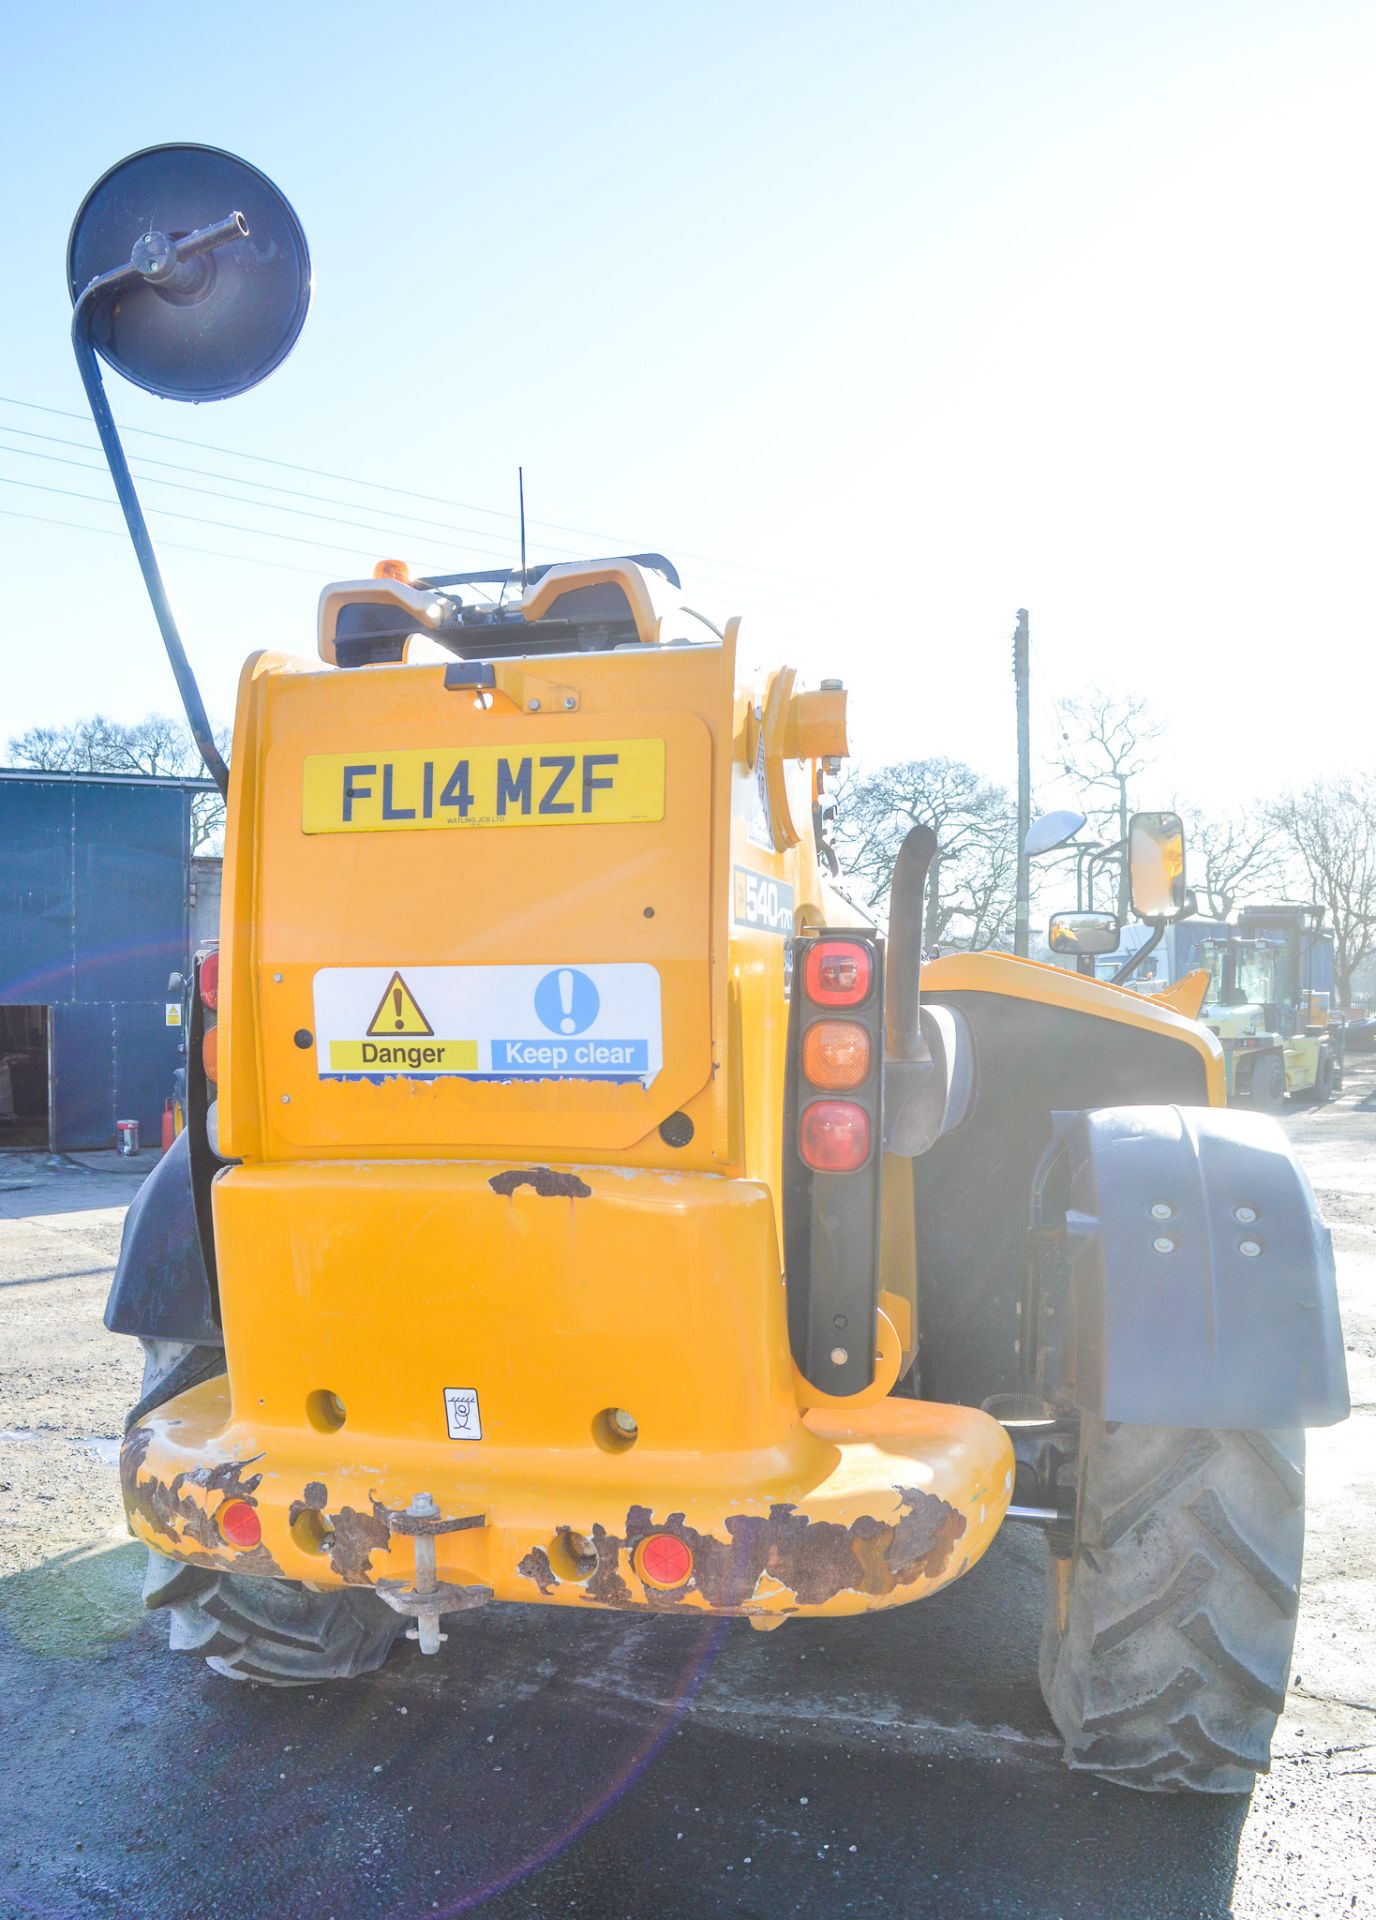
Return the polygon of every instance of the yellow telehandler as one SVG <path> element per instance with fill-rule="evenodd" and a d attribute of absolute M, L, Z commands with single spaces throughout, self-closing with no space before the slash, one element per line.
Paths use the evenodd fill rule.
<path fill-rule="evenodd" d="M 743 670 L 735 619 L 720 632 L 681 606 L 674 566 L 658 554 L 412 579 L 397 562 L 322 593 L 316 659 L 260 650 L 243 667 L 228 770 L 214 749 L 105 397 L 97 358 L 169 398 L 218 399 L 255 384 L 289 351 L 306 314 L 310 266 L 294 213 L 263 175 L 215 149 L 165 146 L 131 156 L 95 185 L 73 227 L 69 264 L 76 355 L 192 727 L 228 803 L 221 944 L 196 962 L 186 1127 L 130 1208 L 106 1325 L 144 1342 L 146 1377 L 122 1446 L 128 1524 L 150 1551 L 145 1600 L 169 1615 L 172 1645 L 234 1680 L 314 1684 L 376 1669 L 405 1630 L 420 1653 L 461 1657 L 462 1612 L 497 1602 L 732 1617 L 762 1629 L 919 1601 L 969 1570 L 1007 1519 L 1043 1529 L 1048 1549 L 1042 1684 L 1070 1764 L 1138 1788 L 1244 1791 L 1264 1765 L 1286 1683 L 1300 1576 L 1303 1426 L 1340 1420 L 1348 1408 L 1329 1236 L 1275 1123 L 1225 1111 L 1221 1049 L 1199 1025 L 1133 994 L 1000 954 L 954 955 L 921 967 L 923 885 L 935 840 L 917 827 L 897 860 L 886 934 L 846 899 L 824 837 L 826 781 L 847 749 L 843 689 Z"/>

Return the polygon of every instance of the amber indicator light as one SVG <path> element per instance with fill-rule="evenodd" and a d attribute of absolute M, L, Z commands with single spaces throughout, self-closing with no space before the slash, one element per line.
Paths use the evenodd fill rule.
<path fill-rule="evenodd" d="M 803 1070 L 808 1081 L 819 1088 L 835 1091 L 851 1090 L 861 1085 L 869 1072 L 871 1056 L 871 1041 L 867 1031 L 858 1021 L 822 1020 L 814 1023 L 805 1033 L 803 1045 Z"/>

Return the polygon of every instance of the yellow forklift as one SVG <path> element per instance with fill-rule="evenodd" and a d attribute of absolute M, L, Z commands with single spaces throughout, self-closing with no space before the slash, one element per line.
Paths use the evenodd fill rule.
<path fill-rule="evenodd" d="M 1259 1111 L 1278 1112 L 1287 1094 L 1292 1101 L 1324 1105 L 1342 1085 L 1346 1036 L 1344 1016 L 1331 1010 L 1332 936 L 1322 927 L 1323 909 L 1311 903 L 1280 903 L 1243 909 L 1233 925 L 1200 942 L 1200 954 L 1211 980 L 1201 1017 L 1223 1043 L 1229 1100 L 1248 1100 Z"/>
<path fill-rule="evenodd" d="M 763 1630 L 920 1601 L 971 1569 L 1005 1521 L 1040 1529 L 1048 1546 L 1041 1682 L 1069 1764 L 1140 1789 L 1245 1792 L 1265 1764 L 1288 1673 L 1302 1556 L 1303 1429 L 1349 1410 L 1330 1246 L 1306 1179 L 1273 1121 L 1226 1111 L 1218 1040 L 1178 1012 L 1094 981 L 994 953 L 921 961 L 924 886 L 936 840 L 915 827 L 897 859 L 886 931 L 863 916 L 834 883 L 825 784 L 847 751 L 844 691 L 744 668 L 736 619 L 719 631 L 682 606 L 675 567 L 656 553 L 410 578 L 399 563 L 323 591 L 314 659 L 268 646 L 244 663 L 228 769 L 215 750 L 104 394 L 99 359 L 168 398 L 222 399 L 267 375 L 300 332 L 310 287 L 306 245 L 288 203 L 259 172 L 211 148 L 136 153 L 98 181 L 77 218 L 68 255 L 77 359 L 193 731 L 228 803 L 221 939 L 193 983 L 187 1125 L 131 1207 L 105 1323 L 144 1343 L 145 1380 L 122 1446 L 123 1501 L 173 1646 L 231 1680 L 314 1685 L 366 1675 L 406 1632 L 417 1654 L 463 1659 L 462 1614 L 495 1603 L 727 1617 Z M 1144 844 L 1135 880 L 1144 912 L 1163 922 L 1181 909 L 1174 843 Z"/>

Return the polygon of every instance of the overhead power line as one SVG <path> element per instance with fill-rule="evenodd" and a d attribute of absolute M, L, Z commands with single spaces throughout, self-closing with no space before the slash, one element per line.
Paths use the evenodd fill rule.
<path fill-rule="evenodd" d="M 373 557 L 374 550 L 302 535 L 287 534 L 202 515 L 184 513 L 168 508 L 148 506 L 145 511 L 151 515 L 209 527 L 235 534 L 283 542 L 318 550 L 342 553 L 366 561 Z M 0 484 L 26 491 L 74 499 L 108 509 L 116 509 L 118 503 L 112 498 L 0 475 Z M 483 558 L 509 562 L 511 555 L 495 550 L 455 543 L 447 549 L 451 559 Z M 167 546 L 217 557 L 236 558 L 253 563 L 253 556 L 228 554 L 216 549 L 208 549 L 183 542 L 165 541 Z M 772 610 L 736 595 L 732 604 L 738 609 Z M 52 520 L 50 524 L 68 525 L 92 532 L 117 532 L 119 529 L 101 529 L 74 523 Z M 373 531 L 381 544 L 392 544 L 392 534 L 363 527 L 363 532 Z M 5 516 L 43 521 L 44 516 L 28 515 L 10 509 Z M 321 576 L 319 569 L 289 567 L 284 570 L 307 573 L 318 580 Z M 445 543 L 433 542 L 431 546 L 445 552 Z M 236 503 L 251 506 L 266 504 L 247 501 Z M 284 564 L 262 560 L 259 564 L 280 565 Z M 81 467 L 81 462 L 63 462 Z M 210 492 L 206 489 L 189 489 L 198 492 Z M 344 526 L 357 523 L 338 522 Z M 234 496 L 216 496 L 230 499 Z"/>
<path fill-rule="evenodd" d="M 135 476 L 145 485 L 155 485 L 247 506 L 346 527 L 372 535 L 380 541 L 389 542 L 398 538 L 394 530 L 376 528 L 370 524 L 303 509 L 252 501 L 214 489 L 187 485 L 181 482 L 141 474 Z M 77 461 L 63 456 L 33 452 L 26 449 L 0 448 L 0 452 L 16 457 L 30 458 L 103 474 L 107 470 L 102 463 Z M 473 547 L 455 542 L 454 549 L 499 559 L 508 558 L 505 553 L 487 547 Z M 291 537 L 260 528 L 236 526 L 236 530 L 261 536 L 282 539 Z M 27 483 L 0 476 L 6 484 L 17 485 L 31 484 L 40 491 L 39 483 Z M 151 507 L 150 512 L 165 512 L 169 510 Z M 445 545 L 432 537 L 432 544 Z M 323 545 L 328 543 L 309 541 L 313 545 Z"/>
<path fill-rule="evenodd" d="M 275 512 L 342 525 L 371 534 L 379 542 L 394 549 L 415 542 L 419 536 L 407 530 L 385 528 L 333 515 L 191 485 L 136 471 L 135 477 L 145 485 L 156 485 L 224 500 L 266 512 Z M 501 561 L 513 558 L 509 550 L 477 545 L 471 539 L 455 540 L 454 535 L 491 537 L 493 530 L 466 528 L 441 519 L 410 515 L 387 507 L 388 516 L 426 530 L 422 536 L 429 544 L 449 546 L 453 551 Z M 160 466 L 171 472 L 188 473 L 221 480 L 233 486 L 368 511 L 367 503 L 352 502 L 206 469 L 136 454 L 140 466 Z M 0 453 L 105 474 L 104 461 L 84 462 L 65 456 L 0 443 Z M 694 572 L 694 585 L 717 589 L 719 595 L 728 596 L 734 609 L 771 610 L 759 601 L 742 597 L 742 585 Z M 35 433 L 0 422 L 0 434 L 29 439 L 97 454 L 100 449 L 83 441 Z M 801 598 L 782 596 L 773 588 L 745 583 L 744 593 L 763 594 L 784 609 L 812 604 Z M 585 550 L 548 542 L 561 557 L 572 560 L 595 558 Z M 234 531 L 283 538 L 266 530 L 234 524 Z M 314 545 L 328 546 L 328 542 L 309 542 Z"/>
<path fill-rule="evenodd" d="M 173 540 L 166 540 L 160 543 L 163 547 L 212 557 L 301 574 L 319 580 L 318 570 L 255 556 L 233 553 L 218 549 L 210 549 Z M 27 513 L 19 510 L 0 508 L 0 516 L 106 537 L 123 538 L 123 528 L 103 528 L 53 517 Z"/>
<path fill-rule="evenodd" d="M 232 485 L 287 495 L 292 498 L 360 510 L 362 503 L 256 480 L 244 480 L 216 469 L 207 469 L 159 459 L 140 453 L 134 457 L 144 466 L 164 467 L 169 471 L 225 481 Z M 0 433 L 88 452 L 100 453 L 99 445 L 52 435 L 45 435 L 0 423 Z M 391 518 L 420 527 L 444 531 L 476 533 L 482 538 L 491 538 L 494 530 L 464 528 L 446 519 L 418 516 L 392 511 Z M 106 472 L 105 462 L 86 463 L 70 461 L 61 456 L 4 446 L 0 451 L 23 457 L 45 460 L 60 464 L 89 465 L 92 470 Z M 296 513 L 302 510 L 278 506 L 275 502 L 242 501 L 243 504 L 261 505 L 270 510 Z M 180 485 L 141 473 L 134 476 L 147 484 Z M 222 498 L 240 500 L 238 495 L 217 495 Z M 306 515 L 313 518 L 328 518 L 324 515 Z M 208 491 L 185 487 L 186 491 Z"/>
<path fill-rule="evenodd" d="M 258 464 L 468 512 L 511 523 L 511 509 L 497 509 L 328 470 L 139 427 L 126 427 L 123 432 Z M 799 584 L 821 584 L 783 569 L 776 569 L 680 549 L 682 558 L 735 571 L 758 574 Z M 617 545 L 634 544 L 607 532 L 532 517 L 529 524 Z M 84 423 L 85 414 L 0 394 L 0 403 Z"/>
<path fill-rule="evenodd" d="M 363 551 L 360 547 L 256 528 L 160 507 L 150 507 L 145 510 L 150 514 L 241 534 L 354 555 L 358 555 Z M 116 507 L 117 503 L 107 498 L 34 482 L 20 481 L 0 475 L 0 484 L 22 488 L 28 491 L 67 497 L 108 508 Z M 454 547 L 454 552 L 475 552 L 479 550 Z"/>

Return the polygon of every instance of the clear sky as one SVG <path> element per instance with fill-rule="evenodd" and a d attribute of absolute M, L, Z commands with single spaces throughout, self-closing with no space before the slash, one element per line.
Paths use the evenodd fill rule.
<path fill-rule="evenodd" d="M 228 719 L 239 661 L 261 644 L 311 654 L 318 587 L 396 553 L 425 568 L 515 558 L 515 466 L 525 464 L 534 557 L 652 546 L 679 558 L 696 604 L 746 613 L 749 655 L 844 675 L 855 690 L 853 741 L 864 761 L 946 752 L 1013 778 L 1009 640 L 1019 604 L 1032 612 L 1037 758 L 1055 748 L 1055 705 L 1089 682 L 1148 692 L 1172 726 L 1155 799 L 1227 804 L 1341 766 L 1370 765 L 1376 696 L 1371 583 L 1376 12 L 1369 0 L 722 5 L 358 4 L 94 5 L 10 8 L 0 38 L 5 293 L 0 323 L 0 522 L 7 650 L 0 734 L 101 709 L 130 720 L 176 699 L 134 563 L 102 476 L 94 453 L 83 407 L 67 336 L 66 231 L 87 186 L 123 153 L 166 140 L 202 141 L 241 153 L 277 180 L 304 220 L 316 269 L 315 302 L 293 357 L 241 400 L 197 410 L 107 382 L 138 471 L 146 504 L 233 525 L 153 517 L 154 537 L 240 558 L 163 546 L 165 569 L 211 712 Z M 225 448 L 321 471 L 305 475 L 230 456 Z"/>

